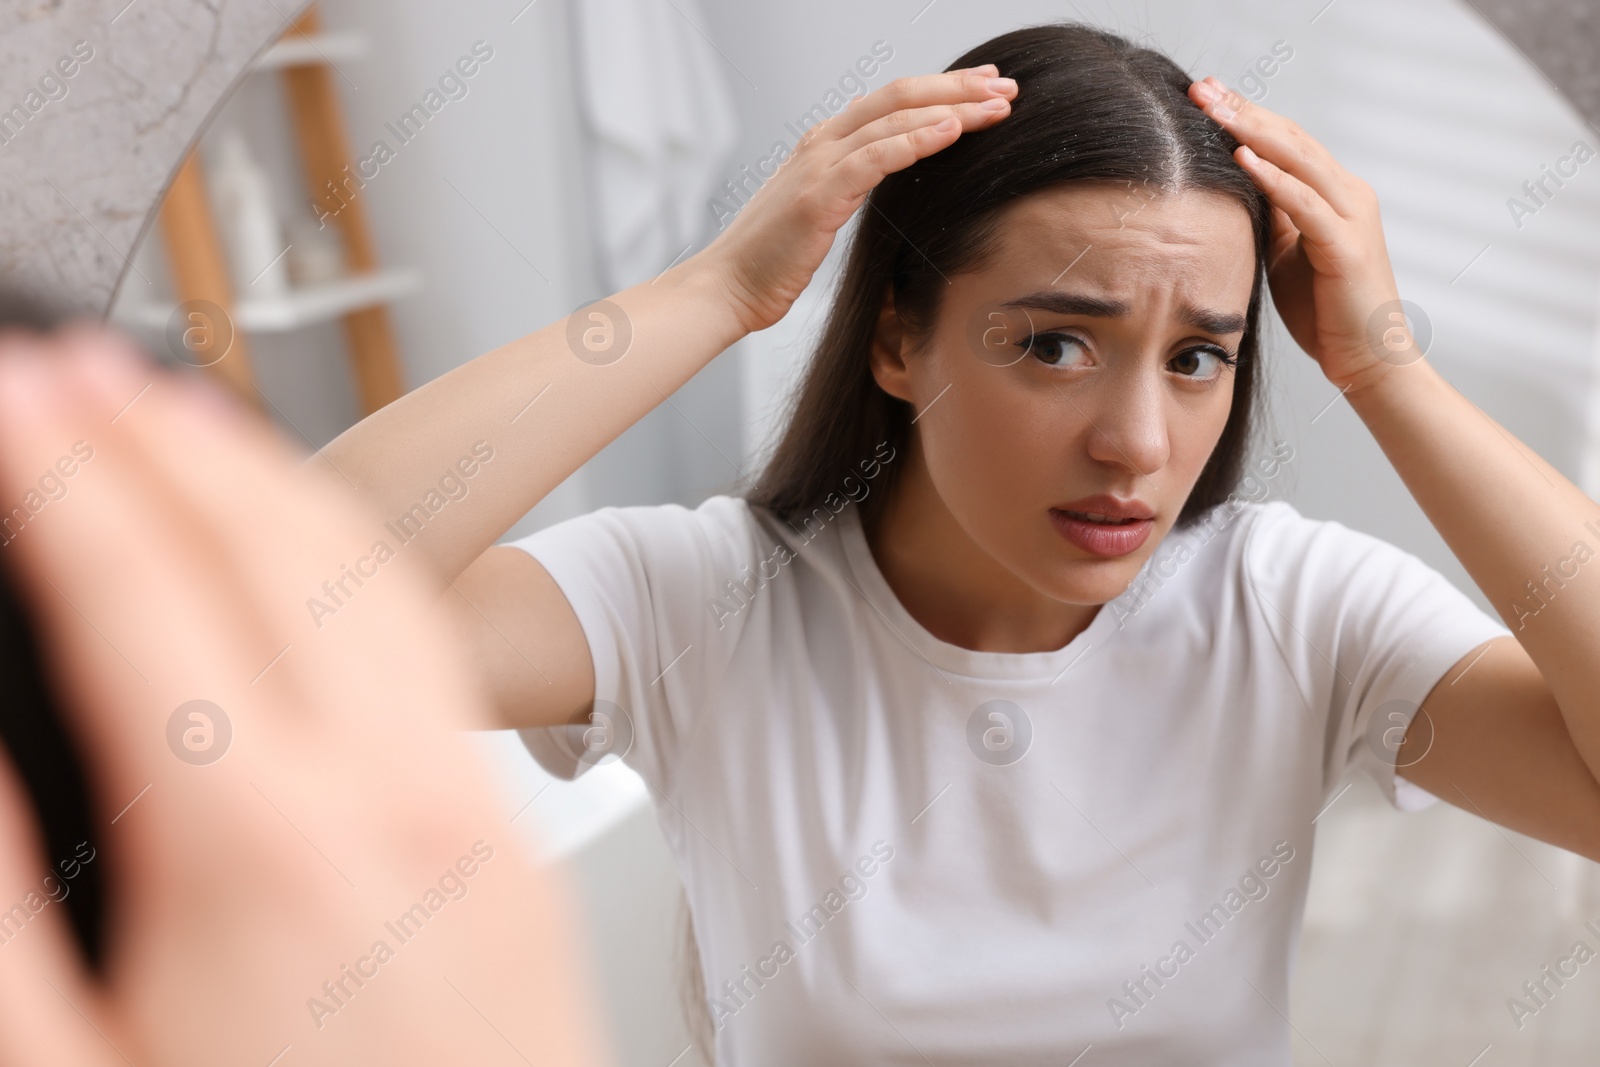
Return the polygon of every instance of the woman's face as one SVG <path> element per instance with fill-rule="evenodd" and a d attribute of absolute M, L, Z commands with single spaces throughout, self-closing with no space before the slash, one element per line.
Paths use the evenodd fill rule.
<path fill-rule="evenodd" d="M 1233 371 L 1226 364 L 1241 342 L 1256 263 L 1250 216 L 1239 202 L 1215 193 L 1157 194 L 1138 186 L 1076 182 L 1029 195 L 1006 210 L 998 252 L 981 272 L 950 277 L 933 334 L 915 353 L 889 315 L 872 363 L 879 384 L 919 412 L 911 430 L 938 503 L 977 546 L 1034 589 L 1064 603 L 1099 604 L 1119 596 L 1173 524 L 1226 425 L 1233 398 Z M 1140 518 L 1114 523 L 1091 519 L 1121 503 Z"/>

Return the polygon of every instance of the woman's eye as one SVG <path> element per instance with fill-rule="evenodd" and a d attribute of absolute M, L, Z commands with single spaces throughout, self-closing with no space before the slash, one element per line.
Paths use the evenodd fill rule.
<path fill-rule="evenodd" d="M 1041 362 L 1049 366 L 1074 366 L 1073 349 L 1083 350 L 1086 346 L 1080 339 L 1072 335 L 1060 333 L 1041 333 L 1026 338 L 1019 343 L 1022 348 Z"/>
<path fill-rule="evenodd" d="M 1171 362 L 1173 369 L 1182 375 L 1200 380 L 1208 380 L 1219 376 L 1223 367 L 1235 365 L 1236 360 L 1221 349 L 1214 346 L 1201 346 L 1189 349 L 1175 356 Z"/>

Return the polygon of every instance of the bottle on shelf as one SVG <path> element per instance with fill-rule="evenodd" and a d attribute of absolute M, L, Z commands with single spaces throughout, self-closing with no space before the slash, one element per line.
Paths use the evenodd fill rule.
<path fill-rule="evenodd" d="M 210 178 L 236 296 L 240 299 L 286 296 L 290 286 L 283 226 L 276 213 L 269 176 L 251 154 L 241 134 L 231 129 L 220 138 Z"/>

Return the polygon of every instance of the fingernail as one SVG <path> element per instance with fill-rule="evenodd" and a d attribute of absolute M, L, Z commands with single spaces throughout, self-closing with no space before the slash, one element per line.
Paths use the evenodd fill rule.
<path fill-rule="evenodd" d="M 1219 97 L 1219 91 L 1210 82 L 1201 80 L 1193 84 L 1202 106 L 1209 106 Z"/>
<path fill-rule="evenodd" d="M 1015 79 L 998 77 L 990 79 L 987 86 L 991 91 L 1003 93 L 1007 93 L 1015 90 L 1017 86 Z"/>
<path fill-rule="evenodd" d="M 996 112 L 1006 109 L 1010 106 L 1009 101 L 1002 97 L 995 97 L 983 101 L 978 105 L 981 110 Z"/>
<path fill-rule="evenodd" d="M 1218 82 L 1216 87 L 1216 95 L 1213 99 L 1212 108 L 1212 115 L 1218 122 L 1226 122 L 1232 119 L 1237 115 L 1236 104 L 1237 97 L 1225 84 Z"/>

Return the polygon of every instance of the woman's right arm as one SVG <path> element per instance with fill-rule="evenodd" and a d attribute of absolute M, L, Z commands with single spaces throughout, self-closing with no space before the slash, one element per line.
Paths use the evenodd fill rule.
<path fill-rule="evenodd" d="M 422 555 L 440 590 L 451 589 L 456 616 L 477 656 L 506 727 L 581 721 L 593 696 L 592 667 L 576 617 L 550 576 L 526 552 L 493 544 L 543 497 L 741 337 L 779 321 L 822 263 L 836 233 L 880 179 L 1007 115 L 1015 83 L 994 84 L 992 68 L 897 79 L 816 127 L 710 246 L 658 276 L 486 353 L 407 394 L 344 432 L 311 459 L 359 490 L 389 525 L 374 533 L 394 546 L 399 530 L 409 538 L 397 550 Z M 468 487 L 465 495 L 432 512 L 423 499 L 451 477 Z"/>

